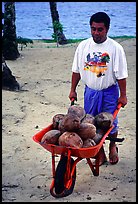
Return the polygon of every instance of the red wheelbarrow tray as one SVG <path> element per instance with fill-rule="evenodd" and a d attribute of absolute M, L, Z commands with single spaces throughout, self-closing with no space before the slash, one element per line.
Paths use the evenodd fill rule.
<path fill-rule="evenodd" d="M 96 145 L 91 147 L 85 148 L 80 148 L 68 147 L 60 146 L 52 144 L 45 143 L 41 143 L 41 140 L 45 133 L 53 129 L 53 125 L 51 124 L 49 125 L 37 133 L 33 136 L 33 140 L 37 143 L 38 143 L 44 148 L 53 154 L 57 154 L 64 155 L 68 154 L 68 150 L 72 151 L 71 152 L 71 156 L 82 158 L 91 158 L 96 156 L 101 148 L 106 138 L 110 132 L 113 128 L 113 126 L 111 126 L 102 138 L 100 142 Z M 113 114 L 114 120 L 118 112 L 121 107 L 121 104 L 118 104 L 117 108 Z"/>

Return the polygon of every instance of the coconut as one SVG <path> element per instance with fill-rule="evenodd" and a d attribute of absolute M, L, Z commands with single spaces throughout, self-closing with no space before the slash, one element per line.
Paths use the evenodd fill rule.
<path fill-rule="evenodd" d="M 94 124 L 94 120 L 95 120 L 94 116 L 90 114 L 86 114 L 84 118 L 83 118 L 81 122 L 85 123 L 89 123 Z"/>
<path fill-rule="evenodd" d="M 96 134 L 96 129 L 95 125 L 94 125 L 90 123 L 82 123 L 81 122 L 80 127 L 77 132 L 77 134 L 83 139 L 81 140 L 85 140 L 89 138 L 93 139 L 93 138 Z"/>
<path fill-rule="evenodd" d="M 112 114 L 107 112 L 102 112 L 100 113 L 95 116 L 95 120 L 94 121 L 96 122 L 94 122 L 97 129 L 101 129 L 105 131 L 106 131 L 112 126 L 113 122 L 114 119 Z"/>
<path fill-rule="evenodd" d="M 54 129 L 50 130 L 44 134 L 44 135 L 41 140 L 41 143 L 45 143 L 45 142 L 49 144 L 58 144 L 58 140 L 60 135 L 61 135 L 61 132 L 59 130 L 55 130 Z"/>
<path fill-rule="evenodd" d="M 60 146 L 71 147 L 77 148 L 81 148 L 83 146 L 83 142 L 79 135 L 77 133 L 73 132 L 66 132 L 68 131 L 65 132 L 59 137 L 58 142 Z"/>
<path fill-rule="evenodd" d="M 53 116 L 52 121 L 53 125 L 53 129 L 58 129 L 59 124 L 62 119 L 64 118 L 65 114 L 57 114 Z"/>
<path fill-rule="evenodd" d="M 89 138 L 83 141 L 83 146 L 81 147 L 86 148 L 91 147 L 96 145 L 95 141 L 93 139 Z"/>
<path fill-rule="evenodd" d="M 96 129 L 96 134 L 93 138 L 93 139 L 97 145 L 99 143 L 104 135 L 104 131 L 100 129 Z"/>
<path fill-rule="evenodd" d="M 59 129 L 62 133 L 66 131 L 73 132 L 74 132 L 79 129 L 80 125 L 80 119 L 77 115 L 71 114 L 66 114 L 62 120 L 59 124 Z"/>
<path fill-rule="evenodd" d="M 86 112 L 85 112 L 84 108 L 79 105 L 73 105 L 69 107 L 68 110 L 67 114 L 72 114 L 76 115 L 82 120 L 85 116 Z"/>

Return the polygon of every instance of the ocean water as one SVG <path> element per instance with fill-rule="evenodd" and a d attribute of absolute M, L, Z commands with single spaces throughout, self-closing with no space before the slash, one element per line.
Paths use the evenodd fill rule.
<path fill-rule="evenodd" d="M 89 21 L 92 14 L 99 11 L 103 11 L 107 13 L 111 18 L 111 22 L 110 29 L 108 35 L 112 37 L 119 36 L 136 36 L 136 2 L 57 2 L 57 7 L 59 15 L 59 20 L 63 27 L 63 32 L 67 39 L 79 39 L 86 38 L 91 36 L 90 31 Z M 15 2 L 16 16 L 16 28 L 17 36 L 33 39 L 52 39 L 53 30 L 49 2 Z"/>

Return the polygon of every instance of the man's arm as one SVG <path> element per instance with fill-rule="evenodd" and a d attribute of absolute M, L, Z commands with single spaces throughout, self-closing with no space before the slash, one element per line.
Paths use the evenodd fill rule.
<path fill-rule="evenodd" d="M 118 103 L 122 103 L 123 108 L 127 103 L 126 89 L 126 78 L 118 80 L 118 84 L 120 89 L 120 96 L 118 100 Z"/>
<path fill-rule="evenodd" d="M 79 73 L 77 73 L 73 72 L 72 74 L 71 87 L 70 94 L 69 95 L 70 101 L 73 97 L 76 101 L 77 99 L 77 95 L 76 88 L 80 80 L 80 78 L 81 78 Z"/>

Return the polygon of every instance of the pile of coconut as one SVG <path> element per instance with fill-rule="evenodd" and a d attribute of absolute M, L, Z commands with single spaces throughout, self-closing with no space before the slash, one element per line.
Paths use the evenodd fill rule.
<path fill-rule="evenodd" d="M 87 114 L 86 113 L 84 109 L 84 108 L 79 105 L 73 105 L 68 108 L 68 109 L 66 114 L 62 114 L 60 113 L 53 116 L 52 120 L 52 124 L 53 128 L 47 132 L 45 134 L 41 139 L 41 143 L 44 143 L 58 145 L 66 147 L 82 148 L 86 148 L 94 146 L 98 144 L 108 129 L 112 126 L 113 122 L 113 115 L 110 113 L 106 112 L 102 112 L 98 114 L 94 117 L 93 115 Z"/>

